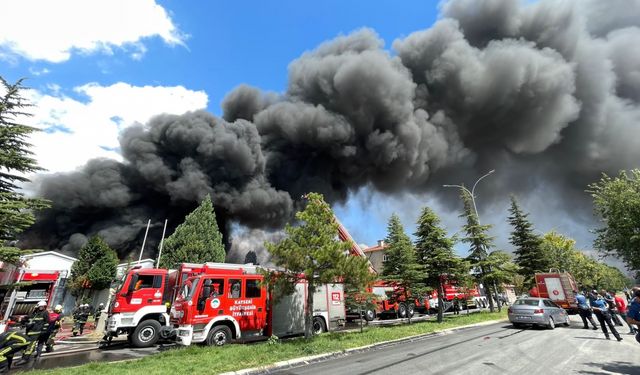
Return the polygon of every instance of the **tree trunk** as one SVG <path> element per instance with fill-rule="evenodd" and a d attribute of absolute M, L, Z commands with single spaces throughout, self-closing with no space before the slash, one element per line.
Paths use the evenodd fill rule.
<path fill-rule="evenodd" d="M 488 295 L 488 302 L 491 314 L 492 313 L 494 312 L 494 307 L 492 295 L 490 286 L 488 286 L 484 279 L 485 272 L 483 267 L 480 268 L 482 278 L 481 282 L 484 288 L 485 292 L 488 291 L 488 293 L 484 293 Z"/>
<path fill-rule="evenodd" d="M 443 285 L 441 281 L 438 281 L 438 294 L 437 292 L 438 300 L 438 310 L 437 319 L 438 323 L 442 323 L 443 322 L 444 304 L 444 300 L 443 296 L 444 294 Z"/>
<path fill-rule="evenodd" d="M 312 328 L 313 326 L 313 303 L 314 299 L 315 285 L 313 279 L 308 280 L 307 291 L 307 299 L 304 312 L 305 318 L 305 338 L 308 339 L 312 338 L 313 334 Z"/>

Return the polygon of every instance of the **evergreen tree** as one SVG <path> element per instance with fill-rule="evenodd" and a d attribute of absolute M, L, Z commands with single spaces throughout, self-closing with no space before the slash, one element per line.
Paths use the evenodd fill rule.
<path fill-rule="evenodd" d="M 48 207 L 48 201 L 40 199 L 28 198 L 18 192 L 19 184 L 29 181 L 24 175 L 41 170 L 29 149 L 31 146 L 27 140 L 30 134 L 38 129 L 18 123 L 20 117 L 27 117 L 31 115 L 25 111 L 31 105 L 22 97 L 21 92 L 24 88 L 21 79 L 14 84 L 10 84 L 0 76 L 0 92 L 4 93 L 0 98 L 0 261 L 11 263 L 16 263 L 21 255 L 25 253 L 16 247 L 11 246 L 11 242 L 16 240 L 17 236 L 32 225 L 35 221 L 32 211 Z"/>
<path fill-rule="evenodd" d="M 493 238 L 489 236 L 487 232 L 492 227 L 489 225 L 481 225 L 474 208 L 472 197 L 466 189 L 461 189 L 461 197 L 463 201 L 464 210 L 461 217 L 465 218 L 467 222 L 463 228 L 467 235 L 461 240 L 470 245 L 469 255 L 467 259 L 474 270 L 477 280 L 482 283 L 486 291 L 490 291 L 490 287 L 485 280 L 485 276 L 488 271 L 483 264 L 488 256 L 488 249 L 493 248 Z M 490 298 L 491 293 L 489 292 L 489 303 L 490 311 L 493 312 L 494 310 L 493 298 Z"/>
<path fill-rule="evenodd" d="M 432 288 L 437 291 L 438 299 L 438 312 L 437 321 L 442 323 L 443 319 L 444 296 L 443 278 L 447 278 L 458 279 L 460 272 L 467 272 L 461 269 L 461 259 L 455 255 L 453 248 L 454 240 L 448 237 L 445 230 L 440 225 L 440 219 L 429 207 L 425 207 L 422 211 L 421 215 L 418 221 L 418 228 L 415 234 L 416 240 L 416 248 L 417 262 L 421 264 L 426 275 L 425 280 L 425 285 Z"/>
<path fill-rule="evenodd" d="M 508 221 L 514 228 L 510 237 L 510 242 L 515 246 L 515 262 L 520 268 L 520 273 L 525 277 L 525 285 L 531 287 L 535 283 L 534 276 L 536 272 L 544 272 L 548 271 L 549 262 L 541 246 L 542 242 L 541 238 L 534 234 L 533 224 L 528 220 L 528 215 L 521 210 L 514 196 L 511 196 L 511 206 L 509 210 L 510 214 Z"/>
<path fill-rule="evenodd" d="M 296 284 L 302 280 L 306 280 L 308 287 L 304 314 L 305 318 L 305 337 L 309 339 L 312 335 L 313 309 L 313 297 L 318 285 L 323 284 L 333 283 L 340 279 L 346 279 L 351 284 L 359 280 L 363 282 L 367 280 L 365 273 L 369 273 L 366 259 L 347 255 L 351 244 L 338 239 L 338 224 L 329 205 L 325 202 L 323 196 L 317 193 L 310 193 L 306 196 L 307 204 L 303 211 L 297 212 L 296 217 L 299 222 L 297 226 L 287 225 L 285 229 L 287 237 L 278 243 L 265 243 L 267 250 L 272 254 L 275 265 L 284 269 L 284 271 L 267 275 L 268 285 L 278 284 L 274 289 L 277 293 L 286 294 L 293 291 Z"/>
<path fill-rule="evenodd" d="M 171 268 L 180 263 L 187 262 L 194 263 L 217 262 L 225 262 L 225 252 L 221 234 L 219 231 L 211 198 L 207 195 L 196 209 L 186 216 L 185 221 L 177 227 L 173 234 L 165 240 L 160 265 L 163 268 Z"/>
<path fill-rule="evenodd" d="M 71 291 L 73 295 L 82 299 L 88 290 L 100 290 L 109 287 L 116 275 L 118 260 L 116 252 L 99 236 L 94 236 L 81 248 L 78 254 L 78 260 L 72 265 L 70 278 L 67 287 Z"/>
<path fill-rule="evenodd" d="M 382 279 L 391 284 L 395 285 L 404 297 L 405 301 L 409 302 L 411 295 L 416 296 L 426 291 L 424 282 L 425 274 L 424 268 L 417 262 L 416 255 L 416 251 L 409 237 L 405 232 L 402 223 L 397 215 L 393 214 L 389 221 L 387 229 L 387 236 L 385 241 L 389 244 L 386 251 L 387 259 L 383 264 Z M 407 308 L 412 309 L 412 305 L 407 305 Z M 410 317 L 411 314 L 406 314 Z"/>

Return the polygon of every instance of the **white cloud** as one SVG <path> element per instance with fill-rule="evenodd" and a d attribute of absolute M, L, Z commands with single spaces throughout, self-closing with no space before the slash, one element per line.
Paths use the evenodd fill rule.
<path fill-rule="evenodd" d="M 81 101 L 59 94 L 48 95 L 34 90 L 30 90 L 30 98 L 34 106 L 31 110 L 34 116 L 22 121 L 43 130 L 30 137 L 36 158 L 41 166 L 51 172 L 70 171 L 82 165 L 89 159 L 95 157 L 122 158 L 118 152 L 118 135 L 121 130 L 136 122 L 144 123 L 157 114 L 164 113 L 181 114 L 188 111 L 206 108 L 208 100 L 207 94 L 203 91 L 193 91 L 180 86 L 171 87 L 151 86 L 137 87 L 122 82 L 107 86 L 101 86 L 95 83 L 87 84 L 73 89 L 78 93 L 87 97 L 87 101 Z"/>
<path fill-rule="evenodd" d="M 11 53 L 20 55 L 31 60 L 46 60 L 52 62 L 60 62 L 68 60 L 75 49 L 84 54 L 99 51 L 108 54 L 112 53 L 112 47 L 122 47 L 133 46 L 133 56 L 138 59 L 145 50 L 140 41 L 144 38 L 158 36 L 170 45 L 183 44 L 184 37 L 173 23 L 165 9 L 151 0 L 103 0 L 97 1 L 71 0 L 42 1 L 38 0 L 11 0 L 0 2 L 0 56 L 8 60 Z"/>

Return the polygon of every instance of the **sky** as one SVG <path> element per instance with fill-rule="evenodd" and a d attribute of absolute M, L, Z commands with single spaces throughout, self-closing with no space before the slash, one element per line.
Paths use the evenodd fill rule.
<path fill-rule="evenodd" d="M 346 1 L 303 2 L 290 0 L 274 2 L 250 1 L 245 2 L 176 0 L 44 1 L 21 0 L 0 2 L 0 75 L 11 82 L 24 78 L 33 107 L 33 117 L 25 121 L 43 131 L 33 136 L 34 152 L 40 164 L 51 174 L 76 170 L 92 158 L 101 157 L 123 160 L 118 140 L 122 131 L 137 123 L 145 123 L 159 113 L 179 114 L 204 108 L 215 116 L 222 116 L 222 102 L 226 95 L 241 84 L 248 84 L 265 92 L 286 93 L 292 61 L 310 55 L 322 43 L 364 28 L 372 30 L 384 43 L 383 48 L 392 58 L 422 37 L 421 30 L 446 30 L 448 23 L 442 21 L 442 5 L 435 1 Z M 537 134 L 527 135 L 522 130 L 507 134 L 503 145 L 520 164 L 511 164 L 505 152 L 489 155 L 513 170 L 498 170 L 479 184 L 476 195 L 481 222 L 492 225 L 498 248 L 511 251 L 508 239 L 510 229 L 506 221 L 508 202 L 507 195 L 496 200 L 497 185 L 509 180 L 516 185 L 527 184 L 526 167 L 528 155 L 551 149 L 570 138 L 557 135 L 575 120 L 581 104 L 566 95 L 585 89 L 572 81 L 565 85 L 557 82 L 526 87 L 534 97 L 542 86 L 566 107 L 543 102 L 534 112 L 558 112 L 557 116 L 542 120 L 558 125 L 539 140 Z M 371 246 L 386 235 L 386 223 L 392 212 L 398 213 L 409 233 L 413 232 L 421 207 L 428 205 L 438 213 L 450 234 L 459 233 L 462 224 L 458 207 L 450 204 L 458 192 L 443 187 L 436 193 L 420 192 L 384 194 L 367 183 L 349 191 L 347 202 L 334 204 L 335 212 L 357 242 Z M 482 38 L 474 40 L 474 31 L 494 37 L 492 26 L 505 28 L 505 38 L 528 32 L 535 38 L 535 22 L 567 23 L 559 19 L 527 16 L 563 5 L 552 1 L 526 8 L 515 0 L 481 2 L 490 12 L 465 13 L 473 2 L 458 0 L 445 11 L 467 26 L 467 38 L 482 50 L 469 57 L 479 59 L 474 69 L 486 62 L 485 58 L 503 59 L 492 46 L 517 42 L 498 42 L 483 49 Z M 581 220 L 568 213 L 554 215 L 542 208 L 552 200 L 557 208 L 564 205 L 553 189 L 544 183 L 532 184 L 522 191 L 531 193 L 524 201 L 524 211 L 530 211 L 539 233 L 554 229 L 577 239 L 579 248 L 588 249 L 592 247 L 591 220 Z M 520 53 L 532 54 L 529 62 L 542 82 L 545 70 L 576 80 L 571 74 L 577 65 L 571 52 L 564 51 L 562 41 L 542 39 L 549 36 L 542 32 L 539 42 L 548 43 L 567 56 L 555 67 L 536 65 L 559 59 L 559 55 L 547 48 L 537 49 L 521 38 Z M 461 173 L 437 176 L 438 183 L 471 185 L 493 166 L 481 160 L 482 148 L 477 147 L 479 163 Z M 638 22 L 634 17 L 613 16 L 588 25 L 592 34 L 604 33 L 611 24 L 628 26 Z M 521 23 L 532 22 L 530 30 L 510 31 L 515 15 L 522 16 Z M 489 27 L 474 29 L 475 17 L 484 18 Z M 465 93 L 472 96 L 481 86 L 470 86 Z M 526 125 L 529 114 L 526 107 L 521 121 Z M 456 119 L 463 134 L 466 120 Z M 599 40 L 579 35 L 596 46 Z M 467 251 L 460 243 L 456 248 L 461 255 Z"/>
<path fill-rule="evenodd" d="M 267 91 L 281 92 L 286 89 L 288 63 L 325 41 L 365 27 L 374 29 L 389 47 L 394 40 L 431 25 L 438 17 L 438 1 L 407 1 L 402 7 L 392 6 L 390 1 L 329 1 L 315 2 L 281 1 L 275 2 L 133 1 L 101 1 L 93 8 L 83 1 L 59 1 L 47 5 L 37 1 L 2 2 L 0 10 L 0 74 L 11 83 L 25 77 L 25 85 L 33 89 L 34 117 L 28 121 L 45 131 L 34 137 L 35 152 L 40 163 L 50 173 L 74 170 L 92 157 L 108 157 L 120 159 L 117 138 L 120 131 L 135 121 L 142 122 L 161 112 L 176 113 L 205 108 L 213 114 L 221 115 L 221 103 L 226 94 L 238 85 L 246 83 Z M 380 210 L 367 192 L 363 192 L 345 204 L 336 207 L 337 213 L 359 243 L 371 244 L 384 237 L 389 213 Z M 369 213 L 370 205 L 377 209 L 374 217 Z M 405 217 L 408 225 L 413 218 Z M 18 17 L 29 12 L 30 17 Z"/>

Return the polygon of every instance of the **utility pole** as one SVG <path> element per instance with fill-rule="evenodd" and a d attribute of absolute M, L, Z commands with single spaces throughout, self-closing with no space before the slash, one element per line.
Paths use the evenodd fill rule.
<path fill-rule="evenodd" d="M 475 200 L 475 189 L 478 184 L 481 180 L 495 172 L 495 170 L 493 169 L 488 172 L 476 180 L 470 192 L 464 185 L 454 185 L 446 184 L 442 187 L 451 187 L 458 188 L 465 191 L 470 195 L 478 224 L 479 226 L 480 224 L 479 216 Z M 498 311 L 501 311 L 501 307 L 498 298 L 497 284 L 493 281 L 493 287 L 497 304 L 498 306 Z M 489 303 L 490 311 L 492 312 L 494 311 L 493 304 L 493 299 L 489 291 Z M 484 249 L 488 254 L 488 249 Z M 490 286 L 488 289 L 490 291 Z"/>

